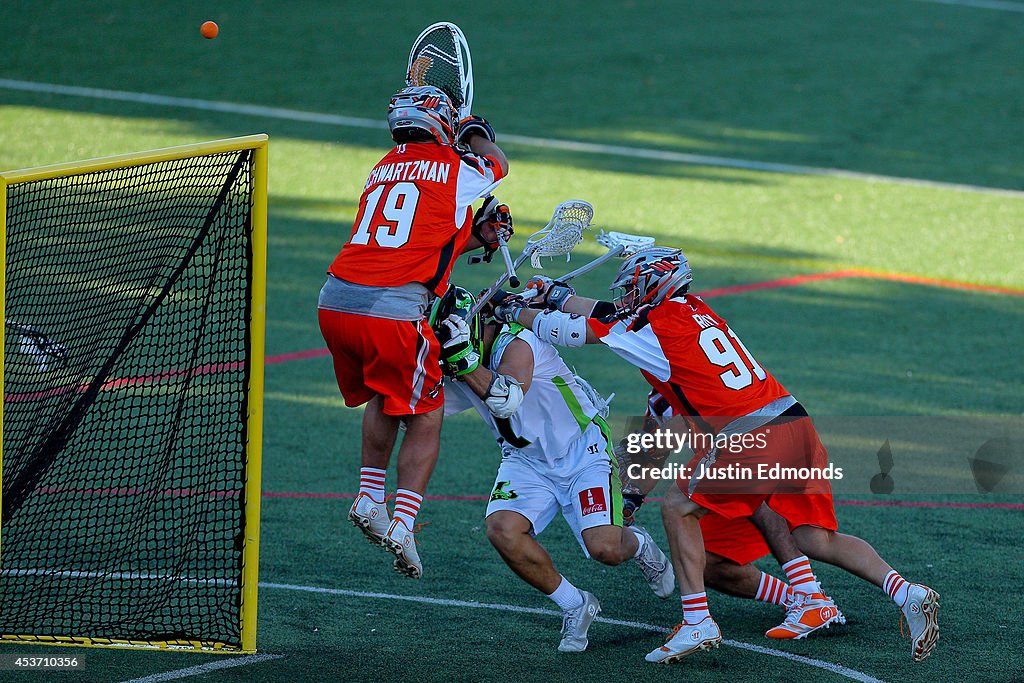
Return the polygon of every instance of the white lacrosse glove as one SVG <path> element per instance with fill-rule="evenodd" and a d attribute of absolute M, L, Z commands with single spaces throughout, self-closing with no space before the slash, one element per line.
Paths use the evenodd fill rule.
<path fill-rule="evenodd" d="M 512 416 L 520 406 L 524 398 L 524 393 L 520 384 L 513 378 L 507 375 L 495 373 L 489 386 L 484 402 L 491 414 L 500 419 L 506 419 Z"/>
<path fill-rule="evenodd" d="M 543 302 L 547 307 L 563 311 L 566 300 L 571 296 L 575 295 L 575 290 L 569 285 L 545 276 L 535 275 L 527 282 L 526 291 L 534 291 L 533 297 Z"/>
<path fill-rule="evenodd" d="M 480 365 L 480 352 L 471 344 L 471 332 L 467 323 L 457 315 L 453 314 L 441 322 L 438 338 L 442 345 L 441 358 L 442 364 L 445 374 L 457 378 L 473 371 Z"/>

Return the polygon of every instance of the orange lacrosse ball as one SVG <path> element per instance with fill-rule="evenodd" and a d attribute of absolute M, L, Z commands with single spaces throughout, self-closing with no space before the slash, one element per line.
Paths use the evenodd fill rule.
<path fill-rule="evenodd" d="M 215 38 L 219 32 L 219 27 L 214 21 L 205 21 L 200 28 L 200 32 L 203 37 L 209 39 Z"/>

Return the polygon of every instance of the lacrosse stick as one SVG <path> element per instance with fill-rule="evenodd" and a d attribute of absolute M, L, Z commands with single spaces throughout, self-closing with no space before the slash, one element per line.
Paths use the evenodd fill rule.
<path fill-rule="evenodd" d="M 499 290 L 510 276 L 509 270 L 513 271 L 524 263 L 528 257 L 534 267 L 540 267 L 539 258 L 567 255 L 583 240 L 583 233 L 589 226 L 593 216 L 593 208 L 588 202 L 581 200 L 569 200 L 556 206 L 551 219 L 546 226 L 529 237 L 522 253 L 507 272 L 502 274 L 480 297 L 476 304 L 470 311 L 470 316 L 478 313 L 495 292 Z"/>
<path fill-rule="evenodd" d="M 427 27 L 415 40 L 409 54 L 406 79 L 406 86 L 436 86 L 447 93 L 458 110 L 460 119 L 471 114 L 474 89 L 471 56 L 467 40 L 459 27 L 449 22 L 439 22 Z"/>
<path fill-rule="evenodd" d="M 586 264 L 562 276 L 553 279 L 559 282 L 566 283 L 579 276 L 589 272 L 615 257 L 630 257 L 642 249 L 653 246 L 655 242 L 654 238 L 612 231 L 601 231 L 595 240 L 601 245 L 607 248 L 607 252 Z M 522 293 L 523 298 L 530 299 L 538 295 L 538 289 L 528 289 Z"/>

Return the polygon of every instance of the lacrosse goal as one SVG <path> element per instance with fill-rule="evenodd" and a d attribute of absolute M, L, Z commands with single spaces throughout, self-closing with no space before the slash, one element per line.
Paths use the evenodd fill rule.
<path fill-rule="evenodd" d="M 243 652 L 255 651 L 265 304 L 267 136 L 239 138 L 0 174 L 0 306 L 4 319 L 0 372 L 3 378 L 0 520 L 0 642 Z"/>

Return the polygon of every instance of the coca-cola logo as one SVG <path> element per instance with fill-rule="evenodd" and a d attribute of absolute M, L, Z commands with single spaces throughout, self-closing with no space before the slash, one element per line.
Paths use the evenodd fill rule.
<path fill-rule="evenodd" d="M 594 487 L 579 492 L 579 497 L 581 509 L 581 515 L 585 516 L 596 513 L 606 512 L 608 511 L 604 489 L 600 487 Z"/>

